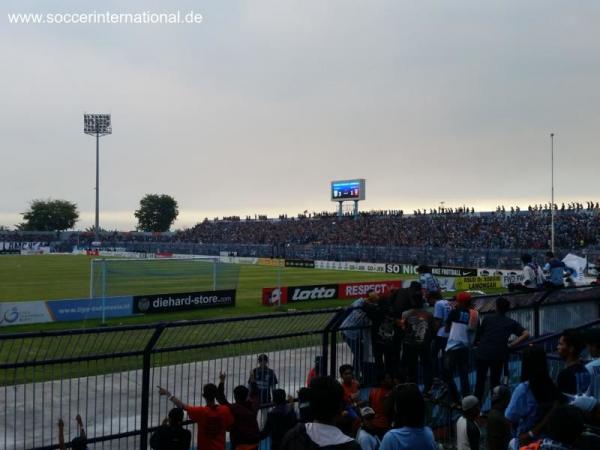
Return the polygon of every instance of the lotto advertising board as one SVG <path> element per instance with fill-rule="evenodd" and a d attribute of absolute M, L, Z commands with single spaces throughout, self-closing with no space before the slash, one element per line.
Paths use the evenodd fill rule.
<path fill-rule="evenodd" d="M 236 290 L 219 290 L 217 291 L 189 292 L 183 293 L 158 294 L 133 297 L 133 309 L 134 313 L 158 313 L 205 309 L 215 307 L 230 307 L 235 306 Z"/>
<path fill-rule="evenodd" d="M 399 280 L 390 280 L 386 281 L 373 281 L 349 283 L 313 285 L 305 286 L 289 286 L 262 288 L 262 305 L 269 306 L 290 303 L 321 300 L 346 299 L 354 299 L 366 296 L 368 292 L 372 290 L 378 293 L 383 294 L 393 289 L 398 289 L 402 287 L 402 282 Z"/>

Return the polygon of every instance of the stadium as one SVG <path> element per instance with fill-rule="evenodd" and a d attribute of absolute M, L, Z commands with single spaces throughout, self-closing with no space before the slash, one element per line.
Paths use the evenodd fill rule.
<path fill-rule="evenodd" d="M 597 5 L 529 2 L 452 2 L 268 0 L 154 2 L 96 5 L 58 0 L 51 5 L 8 4 L 0 46 L 5 54 L 0 219 L 0 450 L 587 450 L 600 448 L 600 201 L 597 190 L 599 13 Z"/>

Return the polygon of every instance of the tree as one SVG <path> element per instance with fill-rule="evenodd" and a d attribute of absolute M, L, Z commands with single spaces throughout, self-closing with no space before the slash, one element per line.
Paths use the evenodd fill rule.
<path fill-rule="evenodd" d="M 139 209 L 135 211 L 134 215 L 138 220 L 138 229 L 143 231 L 162 232 L 168 231 L 170 227 L 178 216 L 178 205 L 175 199 L 169 195 L 147 194 L 140 201 L 140 205 Z"/>
<path fill-rule="evenodd" d="M 60 231 L 73 228 L 79 218 L 79 214 L 76 204 L 65 200 L 38 200 L 32 200 L 29 210 L 21 214 L 23 215 L 24 222 L 18 225 L 19 229 L 25 231 Z"/>

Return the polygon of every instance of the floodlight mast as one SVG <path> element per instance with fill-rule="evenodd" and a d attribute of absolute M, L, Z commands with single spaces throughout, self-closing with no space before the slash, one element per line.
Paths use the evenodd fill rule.
<path fill-rule="evenodd" d="M 95 199 L 95 225 L 94 229 L 95 233 L 95 241 L 99 243 L 99 233 L 100 229 L 99 224 L 99 137 L 112 134 L 111 115 L 109 114 L 84 114 L 84 133 L 96 137 L 96 176 Z"/>

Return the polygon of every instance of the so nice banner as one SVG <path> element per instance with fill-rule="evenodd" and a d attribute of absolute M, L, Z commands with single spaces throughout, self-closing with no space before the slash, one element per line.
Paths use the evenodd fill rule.
<path fill-rule="evenodd" d="M 270 287 L 262 289 L 262 304 L 266 306 L 271 306 L 277 304 L 281 304 L 320 300 L 345 299 L 355 299 L 366 296 L 367 292 L 372 290 L 378 293 L 386 293 L 393 289 L 398 289 L 402 287 L 402 282 L 399 280 L 390 280 L 386 281 L 376 281 L 347 283 L 298 286 Z"/>

